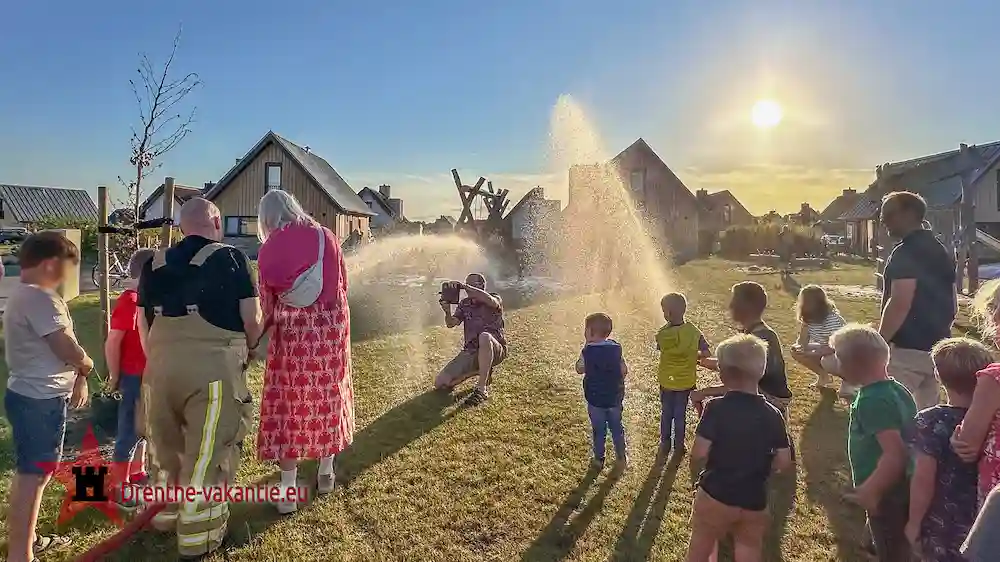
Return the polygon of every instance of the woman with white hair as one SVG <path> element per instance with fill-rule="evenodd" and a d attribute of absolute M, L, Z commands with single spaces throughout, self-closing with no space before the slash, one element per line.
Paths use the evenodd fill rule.
<path fill-rule="evenodd" d="M 297 464 L 302 459 L 319 459 L 318 493 L 329 493 L 334 488 L 334 459 L 352 442 L 355 425 L 350 346 L 350 317 L 347 296 L 346 268 L 339 241 L 333 232 L 314 221 L 291 194 L 281 190 L 270 190 L 259 202 L 258 234 L 263 243 L 258 254 L 259 281 L 265 316 L 265 329 L 272 327 L 265 372 L 257 446 L 259 459 L 279 462 L 281 470 L 281 486 L 289 490 L 297 486 Z M 292 513 L 298 508 L 294 500 L 276 503 L 279 513 Z"/>

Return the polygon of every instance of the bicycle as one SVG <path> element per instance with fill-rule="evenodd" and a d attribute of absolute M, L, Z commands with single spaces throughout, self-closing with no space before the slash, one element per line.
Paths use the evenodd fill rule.
<path fill-rule="evenodd" d="M 120 260 L 116 252 L 109 252 L 108 261 L 109 259 L 109 288 L 120 288 L 130 277 L 125 265 Z M 95 286 L 100 288 L 100 281 L 101 277 L 100 264 L 98 263 L 92 268 L 92 279 Z"/>

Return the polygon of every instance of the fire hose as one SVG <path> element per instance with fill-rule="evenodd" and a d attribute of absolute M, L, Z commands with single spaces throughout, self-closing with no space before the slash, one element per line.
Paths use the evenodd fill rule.
<path fill-rule="evenodd" d="M 164 509 L 166 504 L 151 504 L 115 534 L 94 546 L 77 558 L 77 562 L 96 562 L 106 557 L 123 546 L 127 541 L 150 522 L 155 515 Z"/>

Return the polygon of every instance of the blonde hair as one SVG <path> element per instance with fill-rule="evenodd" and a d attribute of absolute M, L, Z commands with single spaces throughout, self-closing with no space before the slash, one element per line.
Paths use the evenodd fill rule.
<path fill-rule="evenodd" d="M 685 296 L 681 293 L 673 292 L 665 295 L 661 300 L 661 308 L 665 311 L 676 313 L 682 316 L 686 313 L 687 303 Z"/>
<path fill-rule="evenodd" d="M 799 321 L 806 324 L 816 324 L 821 323 L 832 313 L 838 312 L 835 304 L 823 288 L 817 285 L 807 285 L 801 289 L 796 301 L 796 316 Z M 820 303 L 819 310 L 807 310 L 807 302 L 811 299 L 815 299 L 814 302 Z"/>
<path fill-rule="evenodd" d="M 258 236 L 261 241 L 265 241 L 271 233 L 290 224 L 317 224 L 315 220 L 308 214 L 294 196 L 284 190 L 272 189 L 261 198 L 258 208 Z"/>
<path fill-rule="evenodd" d="M 982 334 L 992 339 L 996 339 L 998 335 L 998 326 L 995 317 L 1000 306 L 1000 279 L 993 279 L 981 286 L 974 296 L 973 303 L 973 318 L 977 323 Z"/>
<path fill-rule="evenodd" d="M 749 377 L 761 378 L 766 367 L 767 353 L 766 343 L 758 337 L 748 334 L 742 334 L 728 338 L 719 344 L 716 351 L 716 355 L 720 371 L 726 369 L 733 369 L 745 374 Z"/>
<path fill-rule="evenodd" d="M 849 324 L 838 330 L 831 335 L 829 345 L 835 350 L 837 358 L 843 363 L 854 364 L 871 361 L 887 361 L 889 356 L 889 345 L 878 331 L 870 326 L 855 323 Z"/>
<path fill-rule="evenodd" d="M 976 383 L 976 373 L 985 368 L 993 361 L 992 353 L 988 347 L 980 342 L 969 338 L 956 337 L 942 340 L 933 346 L 931 355 L 938 377 L 946 388 L 964 395 L 971 395 L 975 389 Z"/>

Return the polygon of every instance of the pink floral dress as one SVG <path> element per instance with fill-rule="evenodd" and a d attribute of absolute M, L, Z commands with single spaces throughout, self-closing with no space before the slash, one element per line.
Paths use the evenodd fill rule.
<path fill-rule="evenodd" d="M 283 304 L 277 296 L 289 289 L 296 277 L 315 263 L 318 252 L 318 240 L 313 226 L 291 225 L 270 235 L 260 249 L 258 263 L 264 310 L 273 316 L 274 324 L 268 348 L 257 445 L 260 460 L 320 458 L 339 453 L 352 443 L 355 425 L 350 342 L 350 315 L 347 298 L 347 278 L 343 255 L 335 235 L 325 228 L 324 289 L 316 303 L 306 308 L 297 308 Z"/>
<path fill-rule="evenodd" d="M 995 416 L 983 446 L 983 451 L 979 461 L 979 477 L 978 481 L 979 491 L 979 500 L 980 506 L 986 496 L 1000 481 L 1000 445 L 997 441 L 1000 430 L 1000 411 Z M 977 373 L 977 376 L 988 376 L 1000 383 L 1000 363 L 995 363 Z"/>

